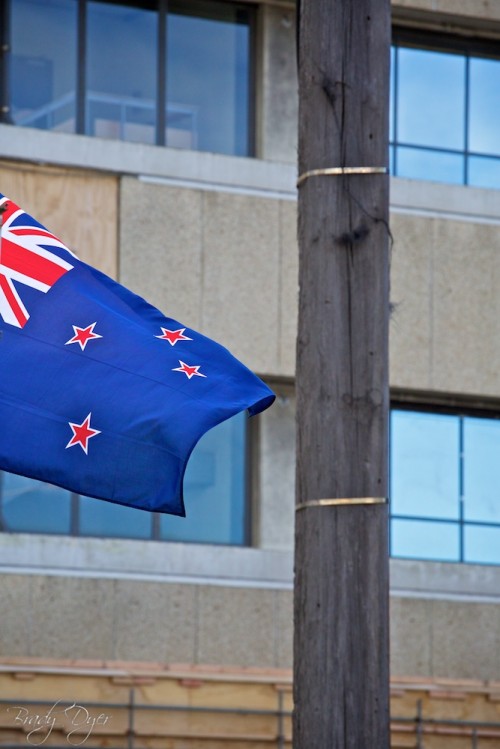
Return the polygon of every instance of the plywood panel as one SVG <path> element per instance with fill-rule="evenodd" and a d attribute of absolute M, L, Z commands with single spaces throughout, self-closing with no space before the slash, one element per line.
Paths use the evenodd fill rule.
<path fill-rule="evenodd" d="M 113 277 L 117 276 L 118 262 L 117 227 L 118 181 L 116 177 L 88 171 L 66 170 L 33 165 L 23 165 L 11 162 L 0 162 L 0 192 L 8 196 L 60 238 L 78 257 Z"/>

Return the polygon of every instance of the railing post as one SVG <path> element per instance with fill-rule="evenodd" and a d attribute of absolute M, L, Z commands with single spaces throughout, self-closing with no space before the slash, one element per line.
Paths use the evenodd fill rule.
<path fill-rule="evenodd" d="M 135 699 L 134 688 L 132 687 L 129 693 L 128 718 L 128 749 L 134 749 L 134 709 Z"/>
<path fill-rule="evenodd" d="M 422 700 L 419 699 L 417 703 L 416 729 L 417 749 L 423 749 L 423 731 L 422 708 Z"/>
<path fill-rule="evenodd" d="M 284 735 L 284 717 L 283 706 L 284 702 L 283 693 L 281 690 L 278 690 L 278 730 L 277 743 L 278 749 L 284 749 L 285 738 Z"/>

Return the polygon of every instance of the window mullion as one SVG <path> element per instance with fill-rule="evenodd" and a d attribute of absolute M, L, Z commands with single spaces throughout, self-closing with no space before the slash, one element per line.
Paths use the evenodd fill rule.
<path fill-rule="evenodd" d="M 156 112 L 157 116 L 156 127 L 156 141 L 157 145 L 166 145 L 166 60 L 167 35 L 166 33 L 167 15 L 167 0 L 159 0 L 158 15 L 158 66 L 157 75 L 158 79 L 157 88 L 157 107 Z"/>
<path fill-rule="evenodd" d="M 86 75 L 87 57 L 86 50 L 87 0 L 79 0 L 78 11 L 78 44 L 77 67 L 76 96 L 76 132 L 83 135 L 86 131 Z"/>
<path fill-rule="evenodd" d="M 465 81 L 464 124 L 464 184 L 467 185 L 469 181 L 468 171 L 469 173 L 469 116 L 470 88 L 470 55 L 466 53 L 465 62 Z"/>

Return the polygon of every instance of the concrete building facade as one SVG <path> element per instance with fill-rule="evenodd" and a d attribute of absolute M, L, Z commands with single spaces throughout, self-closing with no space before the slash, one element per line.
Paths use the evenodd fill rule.
<path fill-rule="evenodd" d="M 237 546 L 12 532 L 0 533 L 0 661 L 50 659 L 153 662 L 283 669 L 292 668 L 292 621 L 295 409 L 294 382 L 298 274 L 296 176 L 297 87 L 295 53 L 295 6 L 283 0 L 252 2 L 255 13 L 255 155 L 250 157 L 172 148 L 5 124 L 0 124 L 0 190 L 38 218 L 78 254 L 183 323 L 223 343 L 271 385 L 278 395 L 275 405 L 256 419 L 249 430 L 252 450 L 249 544 Z M 391 297 L 395 307 L 390 329 L 390 387 L 395 402 L 404 406 L 470 410 L 497 418 L 500 414 L 500 207 L 496 189 L 395 176 L 391 178 Z M 398 678 L 500 681 L 500 569 L 499 565 L 395 558 L 391 560 L 391 673 Z M 485 40 L 500 49 L 500 4 L 475 0 L 399 0 L 393 4 L 394 24 L 405 29 Z"/>

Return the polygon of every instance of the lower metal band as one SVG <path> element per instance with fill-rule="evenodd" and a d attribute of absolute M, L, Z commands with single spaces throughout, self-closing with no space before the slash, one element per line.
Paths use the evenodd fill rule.
<path fill-rule="evenodd" d="M 368 497 L 356 498 L 352 498 L 320 499 L 307 501 L 307 502 L 296 504 L 296 511 L 312 507 L 348 506 L 357 505 L 364 505 L 387 504 L 387 498 L 377 497 Z"/>

